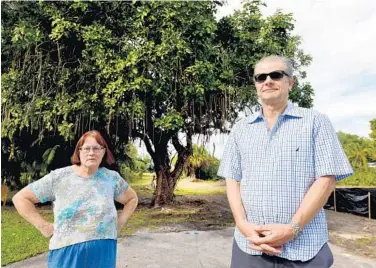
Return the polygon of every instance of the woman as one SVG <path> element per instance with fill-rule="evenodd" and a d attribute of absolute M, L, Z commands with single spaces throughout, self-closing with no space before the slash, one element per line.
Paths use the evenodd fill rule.
<path fill-rule="evenodd" d="M 50 238 L 48 261 L 48 268 L 81 268 L 90 267 L 111 268 L 116 267 L 117 234 L 126 223 L 135 210 L 138 200 L 135 191 L 122 179 L 118 173 L 103 167 L 104 162 L 110 165 L 114 163 L 114 158 L 104 139 L 98 131 L 88 131 L 79 139 L 72 157 L 72 166 L 55 170 L 24 188 L 13 197 L 13 202 L 20 215 L 36 227 L 45 237 Z M 54 224 L 50 223 L 43 219 L 34 206 L 35 203 L 53 201 Z M 126 205 L 118 216 L 114 203 L 114 200 Z"/>

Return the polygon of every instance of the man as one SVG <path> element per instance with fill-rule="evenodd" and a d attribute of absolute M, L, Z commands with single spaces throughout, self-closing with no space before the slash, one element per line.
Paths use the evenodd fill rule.
<path fill-rule="evenodd" d="M 333 263 L 333 256 L 327 244 L 328 240 L 327 224 L 323 207 L 338 181 L 350 176 L 353 172 L 331 123 L 326 116 L 311 109 L 299 108 L 288 102 L 288 97 L 294 83 L 292 65 L 287 58 L 279 56 L 268 56 L 260 60 L 255 66 L 254 79 L 258 96 L 262 104 L 262 110 L 236 123 L 232 130 L 225 148 L 218 175 L 226 178 L 227 196 L 236 223 L 231 264 L 231 268 L 254 267 L 266 268 L 271 267 L 330 267 Z"/>

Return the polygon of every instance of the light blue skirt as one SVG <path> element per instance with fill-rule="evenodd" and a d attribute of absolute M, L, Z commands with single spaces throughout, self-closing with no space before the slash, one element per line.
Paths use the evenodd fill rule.
<path fill-rule="evenodd" d="M 59 249 L 54 250 L 50 250 L 48 256 L 48 268 L 116 268 L 116 261 L 117 241 L 110 239 L 102 239 L 100 240 L 94 240 L 76 244 Z"/>

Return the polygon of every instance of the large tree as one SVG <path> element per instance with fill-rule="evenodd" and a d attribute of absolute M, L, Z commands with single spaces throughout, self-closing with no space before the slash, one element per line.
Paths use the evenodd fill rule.
<path fill-rule="evenodd" d="M 2 2 L 2 121 L 2 138 L 11 144 L 6 149 L 8 159 L 12 159 L 17 141 L 23 135 L 42 144 L 45 139 L 57 136 L 73 143 L 84 131 L 95 128 L 106 132 L 115 149 L 116 155 L 122 155 L 129 138 L 140 138 L 144 143 L 153 161 L 157 179 L 156 191 L 152 202 L 155 206 L 172 201 L 174 188 L 188 158 L 192 153 L 192 136 L 196 134 L 210 135 L 215 130 L 228 131 L 226 122 L 234 122 L 240 111 L 258 104 L 254 86 L 252 82 L 253 66 L 260 57 L 271 54 L 285 55 L 293 59 L 298 79 L 290 98 L 301 106 L 311 107 L 313 91 L 309 84 L 300 82 L 306 75 L 303 69 L 312 59 L 299 48 L 300 38 L 291 34 L 294 27 L 292 15 L 278 11 L 268 18 L 262 17 L 260 0 L 247 2 L 241 10 L 216 22 L 215 15 L 217 2 L 151 2 Z M 179 157 L 172 170 L 168 146 L 171 141 Z M 178 133 L 184 134 L 184 142 L 179 138 Z"/>

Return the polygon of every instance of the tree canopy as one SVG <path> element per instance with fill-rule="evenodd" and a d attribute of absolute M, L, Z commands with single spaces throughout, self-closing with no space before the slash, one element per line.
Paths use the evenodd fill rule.
<path fill-rule="evenodd" d="M 134 2 L 2 2 L 2 139 L 4 143 L 2 153 L 6 160 L 14 165 L 3 166 L 7 174 L 17 178 L 17 170 L 22 162 L 30 162 L 37 156 L 39 147 L 43 152 L 59 144 L 58 153 L 65 161 L 59 161 L 60 165 L 68 163 L 72 147 L 82 133 L 93 128 L 103 132 L 112 145 L 118 159 L 124 157 L 124 149 L 129 139 L 139 138 L 143 141 L 153 161 L 158 180 L 153 204 L 157 205 L 170 202 L 173 198 L 173 190 L 187 160 L 192 153 L 192 135 L 199 134 L 210 135 L 215 130 L 228 131 L 225 122 L 234 122 L 241 110 L 258 105 L 255 88 L 252 80 L 254 64 L 263 56 L 273 54 L 283 55 L 292 58 L 298 80 L 290 96 L 291 100 L 303 107 L 312 107 L 313 90 L 309 83 L 303 83 L 306 74 L 303 69 L 311 63 L 311 57 L 300 49 L 300 37 L 292 34 L 294 23 L 292 15 L 278 11 L 270 17 L 264 17 L 261 13 L 262 1 L 247 1 L 241 10 L 218 21 L 214 18 L 218 2 L 164 2 L 160 1 Z M 175 167 L 171 169 L 170 157 L 167 148 L 170 141 L 179 155 Z M 179 140 L 178 133 L 184 133 L 185 141 Z"/>

